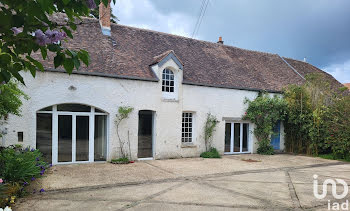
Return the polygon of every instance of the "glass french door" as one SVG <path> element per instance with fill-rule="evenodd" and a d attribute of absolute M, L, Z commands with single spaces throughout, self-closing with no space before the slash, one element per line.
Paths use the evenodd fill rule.
<path fill-rule="evenodd" d="M 59 104 L 57 105 L 49 106 L 37 111 L 37 121 L 36 146 L 43 154 L 47 162 L 54 164 L 82 162 L 106 161 L 107 157 L 107 143 L 108 135 L 107 131 L 108 125 L 108 115 L 100 109 L 86 105 L 76 104 Z"/>
<path fill-rule="evenodd" d="M 241 123 L 229 122 L 225 124 L 225 143 L 224 150 L 225 154 L 250 153 L 249 142 L 249 123 Z"/>
<path fill-rule="evenodd" d="M 89 115 L 77 115 L 58 115 L 58 150 L 57 155 L 58 153 L 58 160 L 57 158 L 58 163 L 66 162 L 89 161 Z"/>

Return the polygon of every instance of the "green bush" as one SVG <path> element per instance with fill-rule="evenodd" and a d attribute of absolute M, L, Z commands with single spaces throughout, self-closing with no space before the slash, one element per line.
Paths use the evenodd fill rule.
<path fill-rule="evenodd" d="M 6 206 L 8 202 L 8 196 L 6 192 L 7 192 L 7 185 L 3 184 L 0 183 L 0 208 L 2 208 Z"/>
<path fill-rule="evenodd" d="M 7 195 L 5 193 L 6 189 L 6 185 L 1 183 L 0 184 L 0 209 L 1 207 L 1 200 L 7 197 Z"/>
<path fill-rule="evenodd" d="M 324 141 L 319 146 L 322 148 L 323 152 L 331 152 L 336 159 L 346 159 L 350 158 L 350 95 L 340 99 L 336 101 L 333 105 L 329 106 L 328 112 L 325 116 L 324 121 L 324 125 L 323 125 L 325 133 Z"/>
<path fill-rule="evenodd" d="M 338 90 L 331 87 L 327 80 L 318 75 L 311 75 L 307 76 L 307 82 L 301 86 L 293 85 L 284 90 L 284 98 L 287 102 L 288 108 L 288 114 L 285 123 L 285 139 L 286 151 L 296 153 L 305 153 L 311 155 L 328 154 L 332 154 L 333 159 L 347 159 L 350 155 L 350 96 L 343 90 Z"/>
<path fill-rule="evenodd" d="M 43 175 L 48 167 L 49 167 L 47 163 L 43 161 L 42 154 L 37 150 L 27 148 L 23 150 L 20 144 L 15 146 L 11 146 L 6 148 L 2 147 L 0 149 L 0 178 L 2 182 L 0 185 L 0 207 L 3 207 L 7 205 L 17 197 L 15 196 L 21 196 L 25 193 L 24 189 L 30 182 Z M 43 188 L 40 192 L 44 191 Z"/>
<path fill-rule="evenodd" d="M 200 157 L 205 158 L 221 158 L 220 154 L 219 153 L 216 148 L 214 148 L 212 147 L 209 151 L 201 153 L 200 156 Z"/>
<path fill-rule="evenodd" d="M 111 163 L 116 164 L 128 164 L 129 163 L 129 159 L 126 157 L 121 157 L 123 158 L 113 159 L 112 158 Z"/>
<path fill-rule="evenodd" d="M 0 177 L 8 183 L 16 183 L 14 182 L 21 183 L 28 183 L 32 180 L 43 175 L 48 165 L 42 158 L 42 154 L 37 150 L 31 150 L 27 148 L 23 150 L 17 146 L 15 147 L 10 147 L 1 149 L 0 154 Z"/>
<path fill-rule="evenodd" d="M 268 155 L 272 155 L 274 154 L 274 150 L 271 144 L 269 139 L 265 139 L 267 140 L 263 140 L 259 142 L 259 146 L 257 150 L 258 155 L 259 154 Z"/>

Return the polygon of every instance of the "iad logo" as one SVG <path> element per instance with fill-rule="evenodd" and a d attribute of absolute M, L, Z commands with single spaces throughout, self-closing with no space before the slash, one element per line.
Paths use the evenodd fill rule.
<path fill-rule="evenodd" d="M 313 190 L 314 196 L 318 199 L 324 199 L 326 196 L 328 191 L 327 188 L 328 184 L 330 184 L 332 188 L 332 194 L 335 199 L 343 199 L 347 196 L 348 192 L 348 185 L 344 180 L 340 179 L 334 179 L 336 180 L 330 179 L 326 179 L 323 183 L 322 188 L 322 192 L 323 193 L 319 194 L 318 187 L 318 175 L 315 174 L 313 177 L 314 177 L 313 186 Z M 347 199 L 344 203 L 333 202 L 331 207 L 331 203 L 329 199 L 328 201 L 328 209 L 331 210 L 349 210 L 349 203 Z M 343 191 L 344 192 L 339 195 L 337 192 L 337 183 L 343 185 Z"/>

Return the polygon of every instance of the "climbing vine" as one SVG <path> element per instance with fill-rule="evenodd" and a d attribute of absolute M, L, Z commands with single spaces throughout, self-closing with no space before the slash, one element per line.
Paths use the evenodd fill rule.
<path fill-rule="evenodd" d="M 121 106 L 120 108 L 119 106 L 118 112 L 116 115 L 116 120 L 115 120 L 117 132 L 117 134 L 120 146 L 120 154 L 122 158 L 127 158 L 127 156 L 130 156 L 130 142 L 128 139 L 129 150 L 128 154 L 127 152 L 126 154 L 124 146 L 126 143 L 127 142 L 123 140 L 120 135 L 119 128 L 120 125 L 123 120 L 128 118 L 130 113 L 134 110 L 133 109 L 132 107 L 125 107 Z"/>
<path fill-rule="evenodd" d="M 257 126 L 254 130 L 254 134 L 258 140 L 259 145 L 257 151 L 260 154 L 273 154 L 274 152 L 273 148 L 270 143 L 270 137 L 273 133 L 273 128 L 277 123 L 279 121 L 283 121 L 287 114 L 286 107 L 286 101 L 282 98 L 277 96 L 271 97 L 266 93 L 261 93 L 253 100 L 246 99 L 244 103 L 249 105 L 243 118 L 245 120 L 249 120 Z"/>
<path fill-rule="evenodd" d="M 214 131 L 215 133 L 215 128 L 219 121 L 217 120 L 216 116 L 215 116 L 210 113 L 208 113 L 204 129 L 204 135 L 206 150 L 207 151 L 212 147 L 211 144 Z"/>

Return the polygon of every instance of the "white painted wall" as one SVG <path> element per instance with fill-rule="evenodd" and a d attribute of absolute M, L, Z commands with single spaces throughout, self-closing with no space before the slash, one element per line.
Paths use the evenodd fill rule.
<path fill-rule="evenodd" d="M 21 117 L 10 116 L 8 122 L 8 134 L 4 137 L 5 145 L 17 144 L 17 131 L 24 131 L 24 146 L 36 147 L 36 111 L 48 106 L 65 103 L 76 103 L 94 106 L 109 113 L 109 126 L 108 131 L 109 135 L 108 160 L 118 157 L 119 147 L 114 121 L 119 106 L 130 106 L 134 109 L 129 118 L 121 124 L 121 136 L 127 140 L 127 130 L 130 134 L 132 158 L 137 159 L 138 135 L 138 110 L 155 110 L 155 140 L 154 153 L 156 159 L 200 156 L 198 155 L 205 150 L 203 130 L 207 113 L 210 112 L 220 120 L 213 138 L 213 145 L 223 154 L 224 148 L 225 122 L 222 118 L 241 118 L 245 111 L 244 98 L 254 99 L 258 92 L 231 89 L 186 85 L 182 85 L 182 72 L 173 61 L 169 60 L 162 67 L 154 66 L 152 68 L 161 80 L 161 71 L 166 67 L 175 71 L 178 83 L 176 100 L 162 99 L 161 81 L 157 82 L 118 79 L 103 77 L 47 72 L 38 72 L 34 80 L 29 73 L 23 74 L 27 85 L 22 89 L 30 96 L 30 100 L 24 102 Z M 194 137 L 193 146 L 183 146 L 181 142 L 181 124 L 183 111 L 194 111 Z M 256 152 L 256 138 L 252 134 L 252 151 Z M 69 86 L 74 86 L 77 90 L 69 90 Z M 285 142 L 281 133 L 281 144 Z M 254 126 L 250 125 L 251 132 Z"/>

